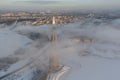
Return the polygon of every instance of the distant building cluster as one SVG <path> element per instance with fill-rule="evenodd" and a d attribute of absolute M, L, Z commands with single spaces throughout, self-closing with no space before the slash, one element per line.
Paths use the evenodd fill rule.
<path fill-rule="evenodd" d="M 73 15 L 63 15 L 59 13 L 60 14 L 56 13 L 48 13 L 50 14 L 46 13 L 38 13 L 40 14 L 36 13 L 29 13 L 25 12 L 13 13 L 9 12 L 11 13 L 4 13 L 0 14 L 0 23 L 7 21 L 8 22 L 12 22 L 10 21 L 14 22 L 16 20 L 21 21 L 19 22 L 24 21 L 25 24 L 39 25 L 50 24 L 56 24 L 54 23 L 59 24 L 65 24 L 74 22 L 74 20 L 79 20 L 80 17 Z"/>
<path fill-rule="evenodd" d="M 65 12 L 48 12 L 50 13 L 46 12 L 27 12 L 21 11 L 23 12 L 10 12 L 0 13 L 0 24 L 4 24 L 2 23 L 9 24 L 14 23 L 15 21 L 19 22 L 23 22 L 20 24 L 33 25 L 37 25 L 52 24 L 61 24 L 59 25 L 65 24 L 72 23 L 76 21 L 81 20 L 88 18 L 103 19 L 111 19 L 116 18 L 115 16 L 111 17 L 113 16 L 108 16 L 108 14 L 98 13 L 100 14 L 96 13 L 83 13 L 67 12 L 69 13 Z M 117 18 L 119 17 L 118 15 Z"/>
<path fill-rule="evenodd" d="M 21 17 L 30 16 L 30 14 L 25 12 L 13 13 L 9 12 L 11 13 L 8 13 L 0 14 L 1 17 L 16 17 L 14 16 L 18 17 Z"/>
<path fill-rule="evenodd" d="M 78 20 L 78 17 L 70 16 L 46 16 L 48 17 L 43 17 L 37 20 L 32 23 L 33 25 L 37 25 L 50 24 L 66 24 L 74 22 L 74 20 Z"/>

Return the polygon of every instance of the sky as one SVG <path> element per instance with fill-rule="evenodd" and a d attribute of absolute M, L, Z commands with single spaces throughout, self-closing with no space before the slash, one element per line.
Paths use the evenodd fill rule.
<path fill-rule="evenodd" d="M 120 0 L 0 0 L 0 9 L 37 9 L 35 10 L 44 9 L 119 9 L 120 5 Z"/>

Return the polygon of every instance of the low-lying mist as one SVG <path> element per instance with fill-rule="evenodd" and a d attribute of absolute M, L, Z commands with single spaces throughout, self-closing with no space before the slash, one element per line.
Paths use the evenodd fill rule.
<path fill-rule="evenodd" d="M 31 43 L 30 47 L 24 48 L 22 48 L 16 51 L 14 56 L 21 57 L 19 58 L 23 60 L 25 59 L 29 59 L 34 60 L 34 64 L 41 70 L 47 70 L 49 67 L 49 59 L 51 55 L 55 55 L 58 60 L 59 63 L 65 65 L 68 61 L 72 62 L 72 59 L 79 60 L 78 58 L 81 56 L 87 57 L 90 56 L 94 56 L 109 59 L 119 59 L 120 57 L 120 35 L 120 19 L 112 20 L 105 21 L 101 19 L 88 19 L 84 20 L 81 20 L 78 22 L 60 26 L 54 25 L 55 27 L 59 27 L 54 30 L 52 30 L 52 25 L 34 26 L 20 26 L 13 29 L 12 31 L 14 31 L 21 35 L 28 37 L 28 38 L 32 39 L 32 41 L 32 45 Z M 55 32 L 57 36 L 57 40 L 52 42 L 50 40 L 49 42 L 50 35 L 53 33 L 51 32 Z M 34 34 L 35 32 L 37 35 L 36 37 Z M 30 34 L 33 34 L 31 38 Z M 34 38 L 35 36 L 35 40 L 33 38 Z M 8 26 L 7 28 L 9 28 Z"/>

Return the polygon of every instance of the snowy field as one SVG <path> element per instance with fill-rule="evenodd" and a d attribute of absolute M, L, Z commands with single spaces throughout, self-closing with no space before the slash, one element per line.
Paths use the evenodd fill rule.
<path fill-rule="evenodd" d="M 70 67 L 70 70 L 66 73 L 59 79 L 64 80 L 119 80 L 120 78 L 119 73 L 120 75 L 120 34 L 120 20 L 118 19 L 107 22 L 102 21 L 102 20 L 91 19 L 87 19 L 79 22 L 66 25 L 62 26 L 55 30 L 55 31 L 58 37 L 56 42 L 49 42 L 44 36 L 49 36 L 49 35 L 52 31 L 52 25 L 34 26 L 25 26 L 17 27 L 12 30 L 9 30 L 9 27 L 0 29 L 0 58 L 12 56 L 12 57 L 19 58 L 19 61 L 15 63 L 16 64 L 12 64 L 10 68 L 14 65 L 15 68 L 17 63 L 20 68 L 20 64 L 25 64 L 28 62 L 20 63 L 23 60 L 34 60 L 36 57 L 36 61 L 34 63 L 34 67 L 36 67 L 43 71 L 46 70 L 49 66 L 49 59 L 50 55 L 56 55 L 57 58 L 59 63 L 66 66 Z M 30 39 L 29 35 L 27 35 L 31 33 L 38 33 L 42 35 L 43 36 L 38 38 L 40 39 L 34 40 Z M 29 74 L 26 72 L 32 73 L 32 71 L 28 71 L 32 68 L 27 68 L 24 73 Z M 24 80 L 30 80 L 31 77 L 28 78 L 24 78 Z M 0 75 L 4 72 L 0 71 Z M 100 24 L 95 25 L 96 22 Z"/>

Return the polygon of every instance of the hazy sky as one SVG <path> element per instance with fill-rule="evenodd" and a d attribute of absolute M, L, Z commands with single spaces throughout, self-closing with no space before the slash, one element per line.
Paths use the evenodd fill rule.
<path fill-rule="evenodd" d="M 58 9 L 77 9 L 75 8 L 80 9 L 119 9 L 120 5 L 120 0 L 0 0 L 0 9 L 53 9 L 51 8 Z"/>

